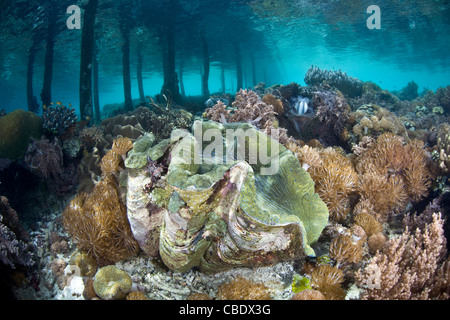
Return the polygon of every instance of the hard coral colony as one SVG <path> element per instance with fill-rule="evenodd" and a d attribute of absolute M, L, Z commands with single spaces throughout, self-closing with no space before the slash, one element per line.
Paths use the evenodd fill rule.
<path fill-rule="evenodd" d="M 13 151 L 5 141 L 0 141 L 0 150 L 5 168 L 18 158 L 23 158 L 23 166 L 34 176 L 50 185 L 67 174 L 67 165 L 71 164 L 79 181 L 77 193 L 68 203 L 62 213 L 63 229 L 50 246 L 55 257 L 50 268 L 61 298 L 82 297 L 86 299 L 247 299 L 336 300 L 351 299 L 448 299 L 450 295 L 450 267 L 445 238 L 450 160 L 450 125 L 441 122 L 429 135 L 413 132 L 395 112 L 383 107 L 399 100 L 373 86 L 339 72 L 312 67 L 305 76 L 306 87 L 296 84 L 240 90 L 232 101 L 216 98 L 200 117 L 173 109 L 166 97 L 166 106 L 151 101 L 152 108 L 141 106 L 126 115 L 117 115 L 91 127 L 72 121 L 72 110 L 61 106 L 45 109 L 43 130 L 35 130 L 34 125 L 38 120 L 33 115 L 20 113 L 0 117 L 0 123 L 15 122 L 23 118 L 31 127 L 15 139 L 21 143 Z M 33 265 L 31 257 L 38 254 L 35 248 L 28 246 L 7 198 L 0 198 L 1 261 L 13 269 Z M 434 101 L 446 101 L 446 90 L 440 90 Z M 245 136 L 228 139 L 228 132 L 244 132 Z M 264 174 L 271 165 L 277 166 L 275 172 Z M 266 154 L 271 161 L 251 156 Z"/>

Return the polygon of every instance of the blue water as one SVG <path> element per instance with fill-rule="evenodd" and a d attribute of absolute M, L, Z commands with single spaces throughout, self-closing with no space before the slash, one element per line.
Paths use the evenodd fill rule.
<path fill-rule="evenodd" d="M 206 25 L 205 34 L 210 46 L 211 67 L 209 81 L 210 93 L 221 91 L 221 65 L 225 58 L 225 92 L 233 93 L 237 92 L 236 69 L 232 61 L 232 41 L 237 41 L 241 49 L 243 72 L 243 87 L 252 88 L 257 82 L 266 82 L 267 85 L 297 83 L 304 85 L 303 77 L 311 64 L 323 69 L 341 69 L 351 76 L 362 80 L 375 82 L 384 89 L 399 90 L 412 80 L 419 84 L 419 92 L 425 89 L 433 90 L 450 84 L 450 40 L 450 1 L 438 1 L 323 1 L 301 0 L 205 1 L 209 6 L 179 0 L 180 7 L 187 12 L 196 14 L 186 18 L 177 25 L 176 31 L 177 43 L 176 56 L 177 72 L 180 60 L 185 60 L 183 79 L 186 95 L 201 95 L 201 50 L 197 39 L 199 23 Z M 26 24 L 32 19 L 16 25 L 12 17 L 2 16 L 3 23 L 9 26 L 0 28 L 0 38 L 3 44 L 0 50 L 0 107 L 8 112 L 17 108 L 27 109 L 26 92 L 27 46 L 30 42 L 30 34 Z M 99 9 L 97 41 L 101 47 L 98 57 L 100 74 L 99 85 L 101 105 L 124 102 L 124 97 L 122 85 L 120 39 L 115 22 L 117 13 L 108 9 Z M 81 30 L 72 30 L 62 27 L 56 38 L 52 90 L 52 100 L 78 106 L 80 44 Z M 154 32 L 144 28 L 140 31 L 145 34 L 143 80 L 146 95 L 154 95 L 160 92 L 163 81 L 160 43 Z M 33 84 L 34 94 L 38 99 L 43 82 L 45 43 L 44 37 L 35 60 Z M 367 20 L 372 15 L 366 12 L 368 7 L 374 4 L 380 7 L 380 29 L 368 29 Z M 136 46 L 131 43 L 131 59 L 132 99 L 138 98 L 136 75 Z M 63 26 L 68 16 L 61 7 L 59 24 Z M 224 2 L 231 4 L 223 10 Z"/>

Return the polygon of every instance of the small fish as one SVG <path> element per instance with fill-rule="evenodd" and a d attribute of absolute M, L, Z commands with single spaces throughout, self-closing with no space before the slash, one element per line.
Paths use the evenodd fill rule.
<path fill-rule="evenodd" d="M 63 104 L 59 101 L 57 101 L 56 104 L 60 106 L 61 105 Z"/>

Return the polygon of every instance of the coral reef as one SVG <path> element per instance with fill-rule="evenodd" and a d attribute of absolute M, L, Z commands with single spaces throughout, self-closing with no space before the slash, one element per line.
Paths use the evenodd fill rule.
<path fill-rule="evenodd" d="M 0 196 L 0 262 L 10 268 L 15 269 L 18 267 L 28 267 L 35 264 L 33 257 L 34 248 L 27 241 L 28 236 L 26 232 L 20 224 L 16 211 L 10 207 L 8 199 L 4 196 Z"/>
<path fill-rule="evenodd" d="M 305 76 L 304 80 L 306 84 L 312 86 L 317 85 L 321 85 L 325 83 L 331 86 L 336 88 L 344 94 L 350 97 L 356 97 L 362 95 L 362 89 L 363 83 L 358 79 L 350 77 L 345 73 L 341 71 L 334 71 L 322 70 L 315 66 L 311 66 L 307 72 Z"/>
<path fill-rule="evenodd" d="M 26 150 L 29 143 L 32 138 L 39 139 L 42 134 L 42 120 L 34 113 L 18 109 L 0 118 L 0 158 L 9 158 L 9 160 L 14 161 L 22 158 Z"/>
<path fill-rule="evenodd" d="M 126 207 L 123 203 L 121 193 L 119 188 L 117 176 L 123 163 L 123 158 L 133 145 L 129 139 L 121 138 L 114 141 L 112 149 L 103 157 L 100 165 L 102 169 L 102 179 L 97 183 L 89 194 L 82 192 L 77 195 L 64 210 L 63 217 L 64 226 L 71 235 L 73 240 L 77 245 L 78 249 L 86 251 L 88 255 L 95 258 L 99 265 L 105 265 L 116 262 L 131 256 L 140 249 L 131 232 L 126 213 Z"/>
<path fill-rule="evenodd" d="M 44 106 L 43 111 L 42 119 L 42 123 L 43 129 L 57 136 L 62 135 L 67 129 L 71 127 L 75 124 L 77 120 L 77 116 L 74 108 L 64 106 L 60 102 L 56 102 L 56 107 L 48 106 Z"/>
<path fill-rule="evenodd" d="M 130 292 L 132 287 L 132 280 L 130 276 L 124 271 L 120 269 L 115 266 L 106 266 L 99 269 L 95 275 L 93 285 L 96 294 L 101 298 L 105 300 L 118 300 L 125 299 Z"/>
<path fill-rule="evenodd" d="M 356 277 L 359 286 L 366 289 L 362 299 L 381 299 L 418 300 L 438 298 L 448 298 L 448 262 L 443 263 L 445 256 L 445 245 L 446 241 L 443 235 L 443 220 L 440 214 L 434 214 L 432 222 L 422 229 L 418 228 L 414 231 L 407 228 L 401 235 L 389 240 L 384 248 L 375 255 L 367 265 L 356 273 Z M 447 278 L 440 280 L 438 278 L 445 274 Z"/>

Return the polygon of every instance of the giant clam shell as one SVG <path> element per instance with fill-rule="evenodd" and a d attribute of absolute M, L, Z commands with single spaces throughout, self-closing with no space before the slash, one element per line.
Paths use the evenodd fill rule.
<path fill-rule="evenodd" d="M 159 246 L 161 258 L 168 267 L 176 271 L 183 272 L 195 266 L 204 271 L 217 271 L 238 266 L 263 266 L 282 261 L 295 259 L 307 255 L 314 256 L 314 252 L 310 245 L 316 241 L 328 221 L 328 210 L 325 204 L 314 191 L 314 183 L 307 172 L 300 165 L 296 156 L 272 139 L 249 124 L 219 124 L 211 121 L 203 122 L 195 121 L 194 126 L 194 135 L 187 132 L 176 131 L 177 142 L 172 151 L 167 180 L 174 191 L 169 202 L 169 208 L 165 212 L 161 229 Z M 225 159 L 225 153 L 211 152 L 210 157 L 200 164 L 194 160 L 204 155 L 211 145 L 205 135 L 208 129 L 219 130 L 222 134 L 221 144 L 229 151 L 245 148 L 245 158 Z M 251 134 L 242 140 L 234 139 L 232 143 L 224 137 L 228 129 L 236 130 L 240 128 Z M 256 146 L 257 152 L 264 148 L 270 155 L 270 164 L 265 164 L 257 159 L 253 159 L 249 149 Z M 272 174 L 263 174 L 264 170 L 276 163 L 278 170 Z"/>

